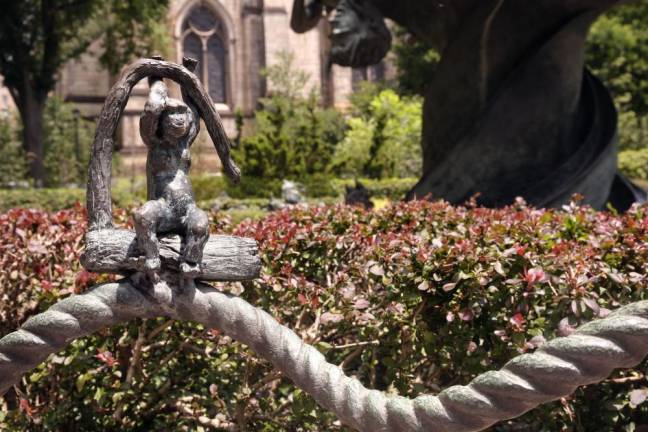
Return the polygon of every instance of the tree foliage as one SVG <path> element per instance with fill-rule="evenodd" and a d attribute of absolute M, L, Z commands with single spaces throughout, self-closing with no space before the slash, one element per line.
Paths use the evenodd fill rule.
<path fill-rule="evenodd" d="M 383 89 L 367 83 L 354 100 L 357 104 L 352 111 L 352 115 L 347 121 L 348 130 L 344 139 L 337 147 L 333 161 L 336 173 L 346 177 L 368 177 L 377 179 L 391 177 L 416 177 L 420 175 L 421 161 L 420 139 L 422 124 L 422 100 L 418 97 L 401 97 L 393 89 Z M 374 94 L 369 99 L 366 94 Z"/>
<path fill-rule="evenodd" d="M 395 61 L 398 71 L 398 89 L 399 93 L 409 95 L 423 95 L 428 81 L 434 73 L 441 58 L 440 53 L 435 49 L 408 32 L 408 31 L 401 27 L 395 27 L 394 34 L 393 52 L 395 56 Z"/>
<path fill-rule="evenodd" d="M 0 113 L 0 153 L 3 157 L 0 157 L 0 187 L 9 187 L 26 179 L 27 169 L 26 157 L 18 138 L 15 125 L 16 121 L 9 113 Z"/>
<path fill-rule="evenodd" d="M 235 156 L 245 176 L 269 179 L 281 179 L 288 178 L 298 180 L 303 177 L 327 173 L 337 143 L 342 139 L 344 132 L 344 122 L 342 116 L 335 110 L 322 108 L 315 92 L 305 90 L 310 77 L 305 73 L 294 69 L 292 55 L 284 53 L 277 64 L 269 67 L 265 72 L 271 88 L 271 96 L 261 100 L 261 108 L 255 114 L 254 131 L 251 135 L 240 138 L 240 145 L 234 149 Z"/>
<path fill-rule="evenodd" d="M 626 112 L 632 111 L 641 117 L 648 115 L 648 101 L 645 96 L 648 92 L 648 25 L 648 1 L 644 1 L 634 4 L 630 4 L 614 9 L 599 19 L 593 26 L 588 39 L 587 62 L 592 71 L 603 80 L 611 91 L 621 111 Z"/>
<path fill-rule="evenodd" d="M 634 4 L 629 4 L 611 11 L 599 19 L 593 26 L 590 34 L 587 55 L 587 63 L 596 75 L 602 79 L 613 95 L 619 112 L 619 128 L 620 146 L 622 150 L 639 148 L 648 146 L 648 101 L 645 96 L 648 92 L 648 26 L 648 1 L 645 0 Z"/>
<path fill-rule="evenodd" d="M 60 98 L 52 97 L 47 101 L 44 119 L 46 187 L 66 186 L 71 184 L 82 185 L 86 181 L 94 130 L 94 123 L 84 119 L 80 116 L 79 112 L 74 110 L 71 104 L 64 103 Z"/>
<path fill-rule="evenodd" d="M 86 182 L 88 165 L 94 130 L 94 123 L 85 119 L 74 109 L 72 104 L 63 102 L 59 97 L 50 97 L 47 102 L 43 113 L 44 147 L 44 157 L 45 175 L 43 185 L 47 187 L 58 187 L 72 185 L 81 185 Z M 6 117 L 0 119 L 0 152 L 3 156 L 0 160 L 0 187 L 23 183 L 28 183 L 29 178 L 27 174 L 27 158 L 20 142 L 20 132 L 24 127 L 19 118 Z"/>
<path fill-rule="evenodd" d="M 133 56 L 142 54 L 157 42 L 161 42 L 159 31 L 155 31 L 166 10 L 168 0 L 151 1 L 147 0 L 24 0 L 18 1 L 2 0 L 0 19 L 0 75 L 4 75 L 4 84 L 9 90 L 17 106 L 25 126 L 23 137 L 25 147 L 31 158 L 30 174 L 40 183 L 44 181 L 45 171 L 43 157 L 44 146 L 42 118 L 46 99 L 54 88 L 59 70 L 68 61 L 84 53 L 93 42 L 99 41 L 104 49 L 100 60 L 112 72 L 116 72 L 122 64 Z"/>
<path fill-rule="evenodd" d="M 5 84 L 12 92 L 27 80 L 39 92 L 50 92 L 56 81 L 56 75 L 62 65 L 84 53 L 93 42 L 100 41 L 104 51 L 101 55 L 101 62 L 114 73 L 126 62 L 133 57 L 167 45 L 168 37 L 161 33 L 159 28 L 167 10 L 168 0 L 107 0 L 23 0 L 19 1 L 2 1 L 2 13 L 0 17 L 0 73 L 4 76 Z"/>

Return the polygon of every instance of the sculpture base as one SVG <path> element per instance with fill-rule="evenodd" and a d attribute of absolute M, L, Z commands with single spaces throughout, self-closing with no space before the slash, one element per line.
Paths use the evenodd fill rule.
<path fill-rule="evenodd" d="M 252 239 L 232 236 L 211 235 L 204 249 L 202 265 L 196 279 L 207 281 L 235 281 L 252 280 L 259 276 L 261 268 L 261 263 L 256 242 Z M 139 270 L 137 258 L 139 254 L 134 231 L 119 229 L 105 229 L 88 232 L 86 236 L 86 247 L 81 259 L 82 265 L 89 271 L 99 273 L 128 274 Z M 180 252 L 182 248 L 182 239 L 179 235 L 160 236 L 160 255 L 162 263 L 162 270 L 176 273 L 180 272 Z"/>

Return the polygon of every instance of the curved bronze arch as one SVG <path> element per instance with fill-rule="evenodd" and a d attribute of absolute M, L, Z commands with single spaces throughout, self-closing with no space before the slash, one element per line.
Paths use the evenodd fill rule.
<path fill-rule="evenodd" d="M 123 72 L 120 78 L 111 89 L 107 97 L 98 120 L 93 145 L 89 169 L 86 200 L 89 222 L 89 230 L 107 229 L 113 227 L 111 195 L 111 178 L 112 158 L 117 126 L 122 113 L 127 103 L 133 87 L 143 78 L 153 75 L 170 79 L 178 83 L 186 95 L 191 98 L 204 122 L 222 163 L 225 174 L 234 182 L 238 182 L 240 178 L 240 171 L 229 155 L 231 147 L 220 118 L 210 97 L 195 75 L 183 66 L 165 61 L 152 59 L 141 59 L 128 66 Z"/>

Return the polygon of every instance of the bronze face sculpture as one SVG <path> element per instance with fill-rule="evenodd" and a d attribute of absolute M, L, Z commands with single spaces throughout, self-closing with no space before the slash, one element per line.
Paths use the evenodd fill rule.
<path fill-rule="evenodd" d="M 616 171 L 617 121 L 615 107 L 604 85 L 584 68 L 585 41 L 590 25 L 600 14 L 625 1 L 617 0 L 337 0 L 331 23 L 331 61 L 355 67 L 366 66 L 377 61 L 373 53 L 383 52 L 386 38 L 375 23 L 388 17 L 440 52 L 441 60 L 434 73 L 428 77 L 424 94 L 422 146 L 423 170 L 420 181 L 410 193 L 409 198 L 441 198 L 461 204 L 477 193 L 479 203 L 488 206 L 500 206 L 512 203 L 519 195 L 537 207 L 559 207 L 569 201 L 574 193 L 584 195 L 586 204 L 603 209 L 609 201 L 619 210 L 626 210 L 634 201 L 644 201 L 647 195 Z M 294 0 L 292 26 L 295 31 L 302 32 L 314 27 L 330 6 L 322 0 Z"/>
<path fill-rule="evenodd" d="M 332 47 L 331 52 L 331 61 L 342 66 L 363 66 L 378 63 L 388 52 L 391 46 L 391 33 L 385 24 L 383 15 L 372 3 L 355 0 L 295 0 L 291 22 L 292 28 L 299 33 L 307 31 L 314 27 L 323 16 L 330 17 Z"/>
<path fill-rule="evenodd" d="M 157 235 L 167 233 L 181 234 L 184 239 L 181 254 L 180 272 L 186 277 L 196 277 L 200 272 L 200 266 L 204 246 L 209 236 L 209 222 L 206 213 L 196 206 L 190 181 L 188 176 L 191 163 L 190 149 L 199 131 L 200 117 L 197 109 L 189 98 L 185 95 L 185 102 L 170 98 L 165 83 L 158 77 L 149 78 L 150 94 L 140 121 L 140 134 L 148 149 L 146 169 L 147 169 L 148 202 L 135 212 L 134 220 L 138 245 L 144 259 L 143 270 L 151 274 L 159 271 L 161 266 L 159 246 Z"/>

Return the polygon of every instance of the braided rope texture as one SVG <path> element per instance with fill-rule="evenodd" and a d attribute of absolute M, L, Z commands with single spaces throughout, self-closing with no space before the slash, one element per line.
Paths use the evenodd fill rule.
<path fill-rule="evenodd" d="M 128 282 L 100 285 L 84 295 L 72 297 L 57 304 L 44 313 L 33 317 L 19 330 L 0 339 L 0 392 L 4 392 L 27 371 L 74 339 L 90 333 L 106 325 L 112 325 L 137 317 L 165 316 L 177 319 L 195 321 L 217 328 L 250 347 L 307 392 L 322 406 L 332 411 L 345 423 L 361 431 L 382 432 L 418 431 L 439 432 L 465 432 L 482 430 L 499 421 L 516 417 L 540 404 L 554 400 L 571 393 L 579 386 L 601 381 L 616 368 L 636 366 L 648 353 L 648 301 L 638 302 L 622 308 L 606 318 L 584 325 L 571 335 L 548 342 L 534 353 L 517 356 L 498 371 L 491 371 L 479 376 L 466 386 L 450 387 L 436 396 L 425 395 L 412 399 L 389 395 L 365 388 L 358 380 L 345 376 L 341 369 L 327 362 L 321 353 L 305 343 L 292 331 L 281 325 L 268 314 L 237 297 L 225 294 L 203 283 L 180 291 L 167 287 L 167 292 L 143 293 Z"/>

